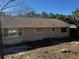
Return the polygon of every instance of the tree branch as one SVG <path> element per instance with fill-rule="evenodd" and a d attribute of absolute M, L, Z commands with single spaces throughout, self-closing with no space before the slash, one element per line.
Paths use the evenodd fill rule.
<path fill-rule="evenodd" d="M 7 6 L 3 9 L 7 9 L 10 8 L 15 7 L 23 3 L 24 2 L 19 2 L 21 3 L 18 3 L 14 5 L 10 6 Z"/>

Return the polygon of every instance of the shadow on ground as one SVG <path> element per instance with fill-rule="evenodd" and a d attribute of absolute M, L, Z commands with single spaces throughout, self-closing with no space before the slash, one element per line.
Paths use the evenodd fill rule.
<path fill-rule="evenodd" d="M 31 50 L 38 48 L 44 47 L 51 46 L 63 43 L 67 42 L 71 42 L 72 40 L 68 38 L 60 38 L 62 39 L 56 38 L 44 38 L 46 39 L 36 41 L 28 42 L 24 42 L 20 44 L 14 45 L 4 46 L 4 55 L 13 54 L 26 51 Z"/>

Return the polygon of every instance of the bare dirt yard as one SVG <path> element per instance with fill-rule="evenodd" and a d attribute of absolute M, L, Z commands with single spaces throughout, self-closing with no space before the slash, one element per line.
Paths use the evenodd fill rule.
<path fill-rule="evenodd" d="M 66 43 L 68 42 L 60 44 L 52 46 L 45 47 L 39 48 L 32 50 L 18 53 L 14 54 L 5 55 L 5 59 L 79 59 L 79 42 L 77 41 L 75 42 L 70 42 Z"/>

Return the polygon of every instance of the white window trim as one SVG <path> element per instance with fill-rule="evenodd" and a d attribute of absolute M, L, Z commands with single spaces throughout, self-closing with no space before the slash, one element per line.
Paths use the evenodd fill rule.
<path fill-rule="evenodd" d="M 23 28 L 12 28 L 14 29 L 19 30 L 17 29 L 22 29 L 22 36 L 17 36 L 19 35 L 13 36 L 6 36 L 8 37 L 1 36 L 4 38 L 8 38 L 19 37 L 23 37 Z M 4 31 L 2 29 L 2 35 L 4 35 Z M 7 28 L 7 29 L 11 29 L 11 28 Z"/>
<path fill-rule="evenodd" d="M 44 31 L 43 27 L 41 32 L 37 32 L 36 29 L 40 28 L 39 26 L 38 28 L 34 28 L 34 33 L 43 33 Z"/>

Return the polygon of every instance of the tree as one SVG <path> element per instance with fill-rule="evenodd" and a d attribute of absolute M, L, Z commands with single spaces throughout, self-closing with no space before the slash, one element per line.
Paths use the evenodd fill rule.
<path fill-rule="evenodd" d="M 76 22 L 75 18 L 72 17 L 72 15 L 69 15 L 65 17 L 64 21 L 70 24 L 77 24 L 77 20 Z"/>
<path fill-rule="evenodd" d="M 57 18 L 55 17 L 57 16 L 52 13 L 51 12 L 48 16 L 48 18 Z"/>
<path fill-rule="evenodd" d="M 41 17 L 47 18 L 48 16 L 47 12 L 42 12 L 41 15 Z"/>
<path fill-rule="evenodd" d="M 79 9 L 77 8 L 76 7 L 75 11 L 72 12 L 72 15 L 75 17 L 79 17 Z"/>
<path fill-rule="evenodd" d="M 61 14 L 59 16 L 57 13 L 56 17 L 57 19 L 64 20 L 65 18 L 65 16 Z"/>
<path fill-rule="evenodd" d="M 17 15 L 15 16 L 22 15 L 20 16 L 25 15 L 26 15 L 28 11 L 29 12 L 32 11 L 32 7 L 31 9 L 27 4 L 26 6 L 26 1 L 24 0 L 19 0 L 21 1 L 15 0 L 15 2 L 12 2 L 5 7 L 3 11 L 4 14 L 5 12 L 6 16 L 8 14 L 13 15 Z M 2 8 L 3 5 L 8 1 L 10 0 L 2 0 L 1 3 L 0 7 L 1 6 L 0 8 Z M 9 11 L 6 11 L 7 10 Z"/>
<path fill-rule="evenodd" d="M 79 9 L 77 8 L 76 7 L 75 11 L 72 12 L 72 17 L 74 20 L 75 21 L 78 23 L 79 21 Z"/>
<path fill-rule="evenodd" d="M 32 10 L 34 9 L 26 5 L 21 5 L 16 8 L 18 9 L 14 9 L 13 12 L 16 12 L 14 13 L 18 16 L 28 16 L 26 15 L 30 16 L 29 13 L 33 13 L 31 14 L 36 13 Z M 21 8 L 20 9 L 20 7 L 21 7 Z"/>
<path fill-rule="evenodd" d="M 10 8 L 16 6 L 16 5 L 11 5 L 10 3 L 11 3 L 16 0 L 8 0 L 7 2 L 6 0 L 0 0 L 0 3 L 1 5 L 0 5 L 0 59 L 4 59 L 4 54 L 3 54 L 3 38 L 2 38 L 2 28 L 1 28 L 1 20 L 2 18 L 1 17 L 4 13 L 3 13 L 4 10 L 8 8 Z M 2 2 L 4 2 L 2 3 Z M 3 4 L 4 3 L 4 4 Z M 10 5 L 9 5 L 10 4 Z"/>
<path fill-rule="evenodd" d="M 35 17 L 36 15 L 37 14 L 33 11 L 29 12 L 27 14 L 28 17 Z"/>

